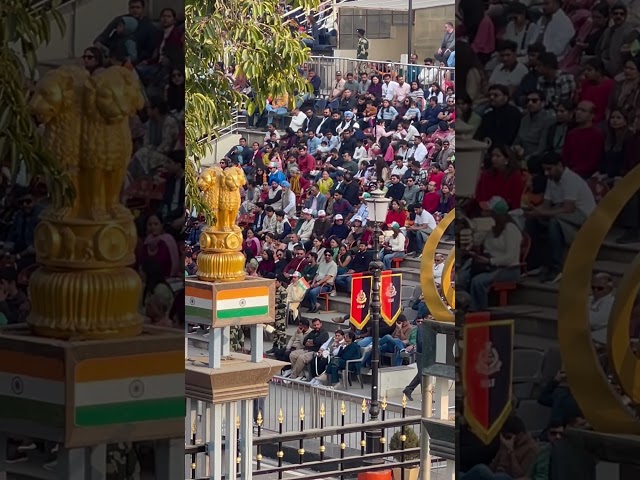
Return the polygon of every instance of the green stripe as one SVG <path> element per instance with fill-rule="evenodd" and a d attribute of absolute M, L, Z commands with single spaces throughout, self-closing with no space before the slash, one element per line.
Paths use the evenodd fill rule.
<path fill-rule="evenodd" d="M 269 310 L 269 306 L 258 306 L 254 307 L 249 307 L 232 309 L 222 310 L 217 310 L 217 319 L 231 319 L 239 317 L 246 317 L 263 316 L 268 314 Z"/>
<path fill-rule="evenodd" d="M 65 407 L 61 405 L 27 399 L 16 397 L 0 396 L 0 418 L 27 421 L 31 421 L 44 424 L 55 427 L 63 427 L 65 422 Z"/>
<path fill-rule="evenodd" d="M 131 423 L 182 418 L 186 415 L 185 397 L 176 397 L 163 399 L 90 406 L 78 407 L 75 410 L 75 422 L 76 426 L 85 427 L 111 425 L 123 423 Z"/>
<path fill-rule="evenodd" d="M 207 309 L 186 305 L 185 308 L 185 314 L 189 316 L 194 316 L 206 319 L 211 320 L 213 316 L 213 309 Z"/>

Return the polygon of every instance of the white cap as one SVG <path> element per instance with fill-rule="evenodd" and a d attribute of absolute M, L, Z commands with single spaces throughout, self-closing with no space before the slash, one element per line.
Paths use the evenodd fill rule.
<path fill-rule="evenodd" d="M 301 273 L 297 271 L 293 272 L 292 276 L 295 276 L 300 277 L 301 275 Z"/>
<path fill-rule="evenodd" d="M 320 217 L 326 216 L 326 212 L 323 210 L 319 210 L 317 214 Z"/>
<path fill-rule="evenodd" d="M 351 222 L 359 221 L 361 222 L 363 221 L 361 217 L 357 215 L 353 217 L 352 216 Z"/>
<path fill-rule="evenodd" d="M 307 208 L 306 208 L 302 210 L 302 213 L 305 214 L 311 214 L 313 213 L 311 209 Z"/>
<path fill-rule="evenodd" d="M 340 214 L 338 214 L 334 216 L 334 220 L 342 220 L 343 218 L 344 217 Z"/>
<path fill-rule="evenodd" d="M 271 162 L 269 165 L 270 168 L 277 168 L 277 163 L 275 162 Z"/>

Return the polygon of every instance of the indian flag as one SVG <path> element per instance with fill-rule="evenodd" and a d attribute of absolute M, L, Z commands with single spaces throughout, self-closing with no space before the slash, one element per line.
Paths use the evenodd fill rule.
<path fill-rule="evenodd" d="M 0 356 L 0 419 L 7 419 L 34 422 L 53 427 L 63 427 L 65 418 L 65 370 L 63 360 L 55 358 L 11 351 L 1 351 Z"/>
<path fill-rule="evenodd" d="M 167 352 L 115 357 L 95 358 L 82 361 L 76 367 L 75 371 L 74 414 L 76 427 L 93 427 L 125 423 L 170 420 L 183 418 L 185 414 L 184 385 L 184 351 L 171 351 Z"/>
<path fill-rule="evenodd" d="M 210 288 L 206 289 L 186 286 L 185 291 L 185 314 L 188 316 L 193 316 L 205 319 L 211 321 L 213 320 L 212 292 Z"/>
<path fill-rule="evenodd" d="M 231 319 L 241 317 L 254 317 L 267 315 L 269 311 L 269 287 L 265 286 L 255 287 L 225 290 L 217 292 L 216 297 L 216 315 L 218 319 Z"/>

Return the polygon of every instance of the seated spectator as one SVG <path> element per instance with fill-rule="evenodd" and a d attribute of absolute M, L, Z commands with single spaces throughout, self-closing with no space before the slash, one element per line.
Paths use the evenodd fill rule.
<path fill-rule="evenodd" d="M 503 480 L 519 479 L 525 477 L 531 467 L 538 452 L 538 444 L 527 431 L 523 421 L 518 416 L 511 416 L 505 422 L 500 433 L 500 445 L 496 455 L 488 466 L 481 464 L 477 465 L 462 475 L 462 480 L 482 480 L 486 479 Z"/>
<path fill-rule="evenodd" d="M 547 51 L 551 53 L 556 57 L 561 58 L 568 53 L 570 47 L 570 43 L 575 34 L 575 30 L 571 21 L 562 8 L 562 2 L 559 0 L 547 0 L 543 5 L 543 14 L 538 21 L 536 25 L 542 36 L 542 43 Z"/>
<path fill-rule="evenodd" d="M 320 348 L 316 353 L 316 356 L 309 363 L 309 375 L 306 379 L 311 380 L 311 385 L 317 386 L 321 384 L 317 377 L 324 373 L 328 364 L 330 359 L 338 355 L 340 351 L 344 348 L 345 344 L 344 334 L 343 330 L 338 329 L 334 333 Z M 326 380 L 326 375 L 323 379 Z"/>
<path fill-rule="evenodd" d="M 307 313 L 315 313 L 319 310 L 319 306 L 317 302 L 318 295 L 322 293 L 328 293 L 332 291 L 334 287 L 335 278 L 337 277 L 337 265 L 334 260 L 331 252 L 325 251 L 323 255 L 324 257 L 324 262 L 319 264 L 317 272 L 314 278 L 310 284 L 310 288 L 306 291 L 305 299 L 310 305 Z"/>
<path fill-rule="evenodd" d="M 615 298 L 613 292 L 613 280 L 610 274 L 603 272 L 599 272 L 594 275 L 591 282 L 591 294 L 588 301 L 589 309 L 589 316 L 592 338 L 597 350 L 601 353 L 606 352 L 609 317 L 614 304 Z"/>
<path fill-rule="evenodd" d="M 436 212 L 440 202 L 440 198 L 439 194 L 437 190 L 437 185 L 435 181 L 430 180 L 426 182 L 426 191 L 425 191 L 422 199 L 421 204 L 424 210 L 433 215 Z"/>
<path fill-rule="evenodd" d="M 604 147 L 604 136 L 601 129 L 593 124 L 595 109 L 594 104 L 584 101 L 579 103 L 575 110 L 575 128 L 570 129 L 567 133 L 562 151 L 562 155 L 563 163 L 574 172 L 584 178 L 588 178 L 596 172 L 598 168 Z"/>
<path fill-rule="evenodd" d="M 350 330 L 344 337 L 344 347 L 339 350 L 331 359 L 324 374 L 317 378 L 318 384 L 322 384 L 327 381 L 327 385 L 336 388 L 339 384 L 339 378 L 340 372 L 346 368 L 346 362 L 350 360 L 355 360 L 360 358 L 360 348 L 356 341 L 356 334 Z"/>
<path fill-rule="evenodd" d="M 291 226 L 284 211 L 281 210 L 275 213 L 276 219 L 276 229 L 275 231 L 276 239 L 282 241 L 288 237 L 292 230 Z"/>
<path fill-rule="evenodd" d="M 309 331 L 309 320 L 305 318 L 301 318 L 297 328 L 293 335 L 292 335 L 284 349 L 274 351 L 275 358 L 281 361 L 289 362 L 291 352 L 304 349 L 304 344 L 303 342 L 306 335 Z M 289 372 L 282 372 L 286 373 L 290 374 L 290 370 Z"/>
<path fill-rule="evenodd" d="M 404 194 L 405 185 L 400 182 L 400 176 L 396 175 L 391 175 L 391 182 L 385 195 L 386 197 L 396 201 L 400 202 Z"/>
<path fill-rule="evenodd" d="M 574 412 L 579 411 L 578 405 L 571 392 L 566 378 L 566 374 L 562 367 L 556 374 L 554 378 L 547 382 L 538 398 L 538 403 L 543 406 L 551 408 L 550 417 L 550 423 L 564 421 L 570 418 Z"/>
<path fill-rule="evenodd" d="M 546 230 L 547 241 L 539 244 L 534 242 L 529 256 L 529 264 L 537 267 L 544 266 L 542 276 L 545 281 L 554 283 L 560 280 L 566 247 L 572 243 L 576 233 L 595 208 L 595 203 L 592 192 L 586 182 L 578 175 L 565 166 L 560 156 L 555 154 L 549 154 L 542 160 L 544 172 L 548 179 L 543 204 L 537 207 L 530 207 L 525 210 L 527 221 L 526 231 L 533 238 L 539 238 Z M 531 268 L 528 274 L 534 274 Z"/>
<path fill-rule="evenodd" d="M 262 261 L 260 261 L 257 271 L 259 275 L 265 278 L 274 278 L 275 263 L 274 258 L 274 253 L 272 249 L 263 249 L 262 254 L 261 252 Z"/>
<path fill-rule="evenodd" d="M 611 78 L 607 77 L 601 60 L 597 58 L 593 58 L 586 61 L 584 68 L 584 79 L 580 85 L 578 100 L 579 102 L 584 101 L 591 102 L 594 106 L 594 122 L 597 126 L 604 120 L 607 108 L 613 91 L 615 87 L 615 81 Z"/>
<path fill-rule="evenodd" d="M 520 208 L 524 189 L 524 180 L 516 158 L 510 147 L 504 145 L 491 148 L 490 161 L 490 166 L 482 171 L 476 187 L 475 199 L 479 204 L 482 210 L 487 210 L 487 202 L 494 197 L 499 197 L 504 199 L 507 203 L 510 211 Z"/>
<path fill-rule="evenodd" d="M 160 264 L 152 259 L 146 259 L 142 265 L 140 271 L 144 284 L 144 288 L 142 298 L 143 313 L 149 314 L 150 304 L 154 303 L 161 311 L 163 305 L 169 305 L 169 311 L 174 299 L 174 294 L 170 286 L 166 281 L 166 277 L 163 273 Z M 155 307 L 151 305 L 151 310 Z"/>
<path fill-rule="evenodd" d="M 491 109 L 483 117 L 475 135 L 476 139 L 481 141 L 490 140 L 492 145 L 512 145 L 517 135 L 521 119 L 521 113 L 519 109 L 510 103 L 509 91 L 508 87 L 501 85 L 491 85 L 488 90 Z"/>
<path fill-rule="evenodd" d="M 609 100 L 608 109 L 618 108 L 623 110 L 629 116 L 635 117 L 636 112 L 640 109 L 640 57 L 634 57 L 634 58 L 626 60 L 623 66 L 623 76 L 617 80 L 613 91 Z"/>
<path fill-rule="evenodd" d="M 254 257 L 258 255 L 262 250 L 260 242 L 258 238 L 256 238 L 255 234 L 252 229 L 247 229 L 245 233 L 246 237 L 244 241 L 243 249 L 246 251 L 247 249 L 251 251 Z"/>
<path fill-rule="evenodd" d="M 381 250 L 378 255 L 379 260 L 383 261 L 384 270 L 391 270 L 391 260 L 394 258 L 403 258 L 405 255 L 405 237 L 401 232 L 399 224 L 394 222 L 390 227 L 391 227 L 393 233 L 390 237 L 386 238 Z"/>
<path fill-rule="evenodd" d="M 396 221 L 401 227 L 404 227 L 406 223 L 408 217 L 406 209 L 401 205 L 400 201 L 393 199 L 389 204 L 389 208 L 384 222 L 381 228 L 385 229 Z"/>
<path fill-rule="evenodd" d="M 406 229 L 409 242 L 408 251 L 408 256 L 415 256 L 421 259 L 424 246 L 429 236 L 437 226 L 434 218 L 430 213 L 425 210 L 421 204 L 414 204 L 413 207 L 415 215 L 413 224 Z"/>
<path fill-rule="evenodd" d="M 18 276 L 17 271 L 13 268 L 5 267 L 0 270 L 0 325 L 24 323 L 30 311 L 30 303 L 26 294 L 18 288 L 17 282 Z"/>
<path fill-rule="evenodd" d="M 366 243 L 360 243 L 357 248 L 357 252 L 352 257 L 350 262 L 345 271 L 337 276 L 335 284 L 337 288 L 351 292 L 351 278 L 354 273 L 363 273 L 369 270 L 368 269 L 373 257 L 372 253 L 368 249 Z"/>
<path fill-rule="evenodd" d="M 401 355 L 409 344 L 409 338 L 411 333 L 414 328 L 409 322 L 404 314 L 400 314 L 397 320 L 394 332 L 390 335 L 386 335 L 380 339 L 379 348 L 381 353 L 394 353 L 393 365 L 398 366 L 402 365 L 403 359 Z M 367 364 L 367 360 L 366 356 L 363 363 Z"/>
<path fill-rule="evenodd" d="M 174 237 L 165 232 L 162 220 L 158 215 L 154 214 L 148 216 L 145 223 L 146 229 L 146 236 L 142 245 L 138 246 L 136 257 L 138 265 L 143 265 L 147 259 L 152 259 L 159 264 L 162 272 L 165 277 L 178 277 L 182 276 L 183 268 L 180 261 L 180 256 L 178 246 Z"/>
<path fill-rule="evenodd" d="M 545 101 L 544 94 L 539 91 L 532 91 L 527 96 L 526 113 L 522 118 L 517 136 L 514 142 L 514 149 L 519 156 L 527 160 L 533 156 L 539 155 L 547 150 L 547 142 L 551 129 L 555 123 L 555 118 L 552 112 L 545 109 Z"/>
<path fill-rule="evenodd" d="M 563 438 L 566 425 L 565 421 L 559 419 L 551 421 L 545 433 L 547 443 L 540 448 L 530 468 L 526 478 L 533 480 L 551 480 L 552 476 L 551 465 L 552 450 L 555 444 Z"/>
<path fill-rule="evenodd" d="M 476 311 L 485 311 L 488 306 L 488 296 L 491 285 L 495 282 L 517 282 L 521 276 L 520 257 L 520 246 L 522 242 L 522 233 L 513 221 L 509 214 L 509 208 L 505 200 L 499 197 L 494 197 L 488 203 L 489 210 L 494 221 L 494 226 L 484 239 L 481 252 L 467 251 L 465 260 L 461 269 L 457 274 L 456 285 L 470 293 L 471 297 L 470 309 Z"/>
<path fill-rule="evenodd" d="M 345 223 L 344 218 L 341 214 L 336 214 L 334 217 L 334 223 L 326 230 L 325 234 L 325 238 L 337 237 L 341 240 L 345 240 L 349 233 L 349 229 Z"/>
<path fill-rule="evenodd" d="M 489 83 L 503 85 L 509 88 L 510 96 L 514 95 L 523 78 L 528 72 L 526 66 L 522 63 L 518 61 L 517 52 L 518 47 L 515 42 L 508 40 L 504 40 L 497 48 L 501 63 L 495 68 L 489 79 Z"/>

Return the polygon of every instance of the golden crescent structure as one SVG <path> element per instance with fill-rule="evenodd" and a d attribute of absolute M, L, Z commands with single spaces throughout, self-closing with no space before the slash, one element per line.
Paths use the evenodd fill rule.
<path fill-rule="evenodd" d="M 450 251 L 446 260 L 442 277 L 442 283 L 443 293 L 448 303 L 445 303 L 438 291 L 433 272 L 433 267 L 437 248 L 446 230 L 452 223 L 455 219 L 455 210 L 451 210 L 439 223 L 436 228 L 429 237 L 424 247 L 421 265 L 421 286 L 425 301 L 430 313 L 436 321 L 445 322 L 455 322 L 454 312 L 448 308 L 455 308 L 455 291 L 451 284 L 451 280 L 455 259 L 455 248 Z"/>
<path fill-rule="evenodd" d="M 604 433 L 629 434 L 640 434 L 640 422 L 623 403 L 620 395 L 615 392 L 599 362 L 592 340 L 587 307 L 591 280 L 598 251 L 612 225 L 629 200 L 637 193 L 640 182 L 640 167 L 636 167 L 618 183 L 600 202 L 595 210 L 579 231 L 570 249 L 564 266 L 559 298 L 558 319 L 558 331 L 561 353 L 571 390 L 585 417 L 595 430 Z M 637 257 L 630 271 L 624 277 L 616 293 L 616 299 L 610 315 L 608 345 L 612 366 L 625 394 L 637 402 L 640 379 L 637 368 L 639 360 L 631 354 L 629 325 L 630 313 L 636 298 L 640 277 L 640 261 Z"/>

